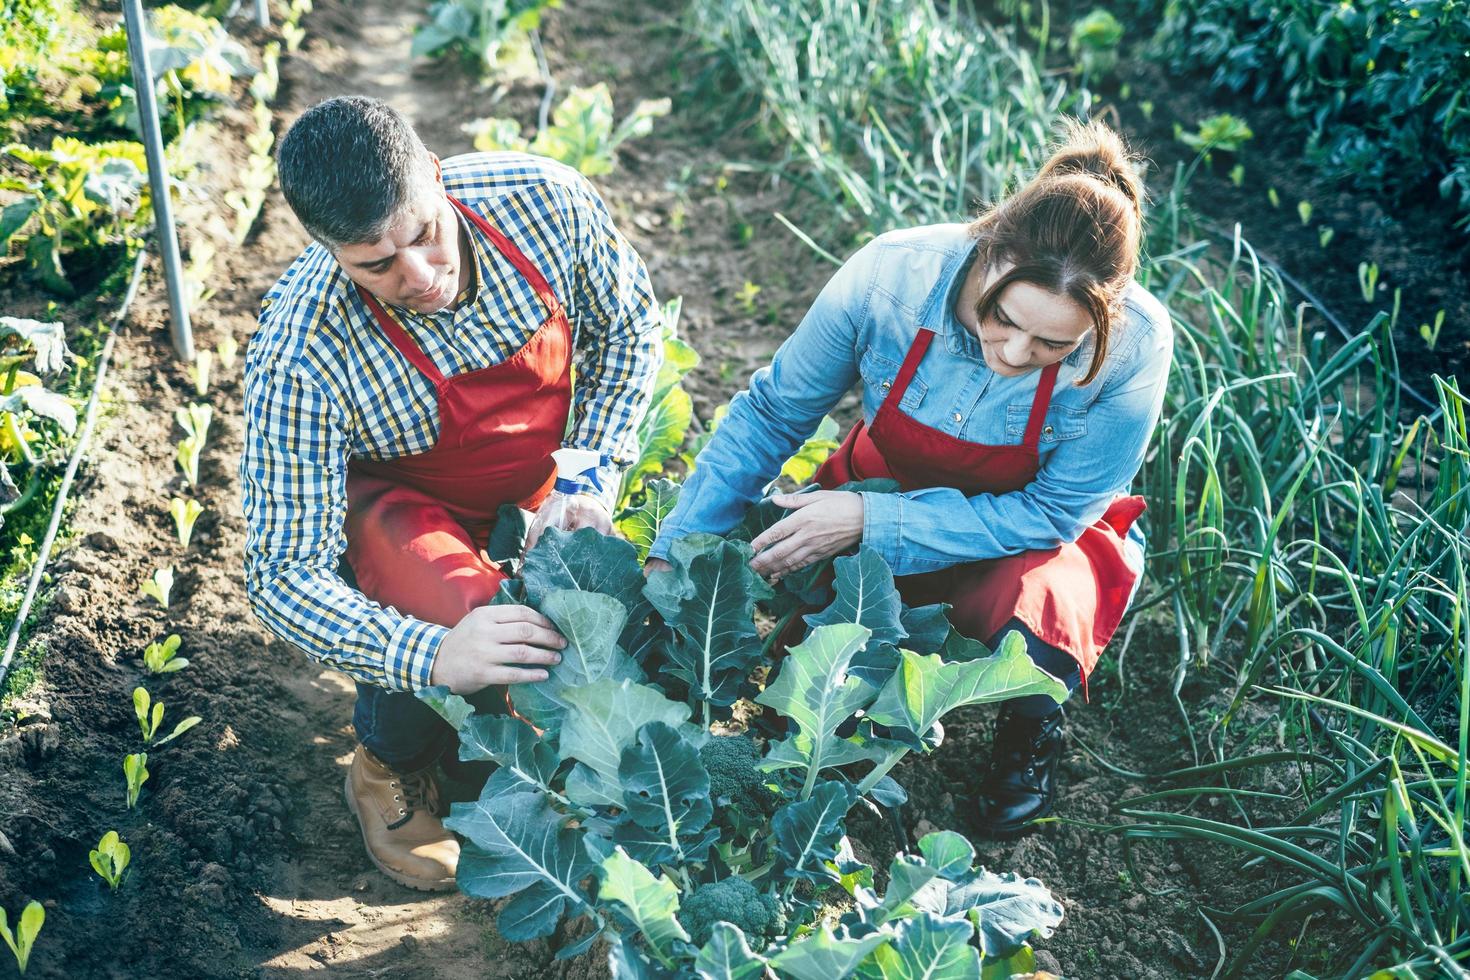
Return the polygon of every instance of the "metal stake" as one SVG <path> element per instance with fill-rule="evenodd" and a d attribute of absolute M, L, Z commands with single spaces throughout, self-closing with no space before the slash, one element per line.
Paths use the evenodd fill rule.
<path fill-rule="evenodd" d="M 261 27 L 268 27 L 270 23 L 270 18 L 267 0 L 254 0 L 255 16 L 257 25 Z"/>
<path fill-rule="evenodd" d="M 167 166 L 158 114 L 155 87 L 147 45 L 147 26 L 139 0 L 122 0 L 131 69 L 144 140 L 156 234 L 164 265 L 171 315 L 171 332 L 174 347 L 179 358 L 191 364 L 195 355 L 178 242 L 172 214 Z"/>

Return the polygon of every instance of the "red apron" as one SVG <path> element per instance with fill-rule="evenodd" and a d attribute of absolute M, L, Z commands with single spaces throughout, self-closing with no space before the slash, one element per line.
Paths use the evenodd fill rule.
<path fill-rule="evenodd" d="M 1137 576 L 1122 556 L 1125 533 L 1146 506 L 1141 496 L 1117 498 L 1101 519 L 1074 542 L 898 579 L 903 599 L 913 606 L 943 601 L 952 604 L 951 623 L 963 634 L 986 642 L 1012 618 L 1018 618 L 1041 640 L 1066 652 L 1078 660 L 1085 680 L 1124 614 Z M 870 428 L 859 422 L 835 454 L 817 471 L 816 482 L 830 490 L 848 481 L 879 477 L 896 479 L 904 491 L 940 486 L 956 488 L 969 496 L 985 493 L 1000 495 L 1021 490 L 1033 480 L 1039 468 L 1038 445 L 1060 365 L 1055 363 L 1042 370 L 1021 445 L 994 446 L 968 442 L 913 420 L 897 407 L 934 337 L 932 330 L 920 329 Z"/>
<path fill-rule="evenodd" d="M 386 461 L 350 460 L 347 475 L 346 558 L 364 595 L 416 618 L 453 628 L 469 610 L 488 603 L 506 575 L 482 555 L 499 506 L 510 502 L 534 510 L 548 493 L 556 475 L 551 453 L 561 446 L 571 404 L 571 330 L 564 310 L 546 279 L 507 237 L 452 196 L 450 203 L 493 243 L 536 293 L 547 314 L 532 338 L 507 361 L 447 378 L 369 292 L 358 290 L 391 344 L 436 387 L 439 435 L 431 450 Z"/>

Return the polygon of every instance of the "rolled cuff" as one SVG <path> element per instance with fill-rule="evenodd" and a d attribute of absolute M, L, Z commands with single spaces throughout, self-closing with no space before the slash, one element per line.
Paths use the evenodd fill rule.
<path fill-rule="evenodd" d="M 904 498 L 898 493 L 861 492 L 864 507 L 863 528 L 863 543 L 877 551 L 888 563 L 896 575 L 900 572 L 903 511 Z"/>

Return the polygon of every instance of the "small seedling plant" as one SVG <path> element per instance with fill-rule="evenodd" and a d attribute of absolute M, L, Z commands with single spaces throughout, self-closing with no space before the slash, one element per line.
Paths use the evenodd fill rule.
<path fill-rule="evenodd" d="M 176 634 L 171 634 L 163 640 L 152 643 L 145 648 L 143 656 L 145 668 L 152 674 L 163 674 L 185 669 L 189 664 L 189 660 L 177 655 L 182 639 Z"/>
<path fill-rule="evenodd" d="M 149 772 L 147 768 L 147 752 L 127 754 L 123 761 L 123 767 L 126 783 L 126 794 L 127 808 L 132 809 L 136 804 L 143 784 L 149 777 Z"/>
<path fill-rule="evenodd" d="M 176 535 L 182 547 L 187 548 L 190 542 L 194 526 L 198 518 L 204 511 L 204 507 L 192 498 L 173 497 L 170 504 L 170 513 L 175 523 Z"/>
<path fill-rule="evenodd" d="M 5 910 L 0 907 L 0 936 L 10 948 L 16 960 L 19 972 L 24 974 L 28 966 L 30 956 L 36 939 L 44 925 L 45 913 L 44 907 L 38 902 L 30 901 L 24 908 L 20 915 L 14 931 L 11 930 Z"/>
<path fill-rule="evenodd" d="M 140 584 L 139 590 L 143 595 L 154 598 L 166 609 L 169 605 L 175 574 L 172 566 L 167 566 L 156 570 L 151 577 Z"/>
<path fill-rule="evenodd" d="M 69 357 L 63 323 L 7 317 L 0 317 L 0 527 L 6 515 L 26 505 L 38 493 L 46 474 L 65 460 L 60 448 L 62 438 L 76 430 L 76 410 L 70 400 L 45 385 L 41 376 L 60 374 Z M 12 472 L 24 480 L 24 489 L 16 485 Z"/>
<path fill-rule="evenodd" d="M 116 831 L 108 831 L 99 841 L 97 847 L 89 852 L 90 863 L 95 872 L 115 891 L 120 884 L 124 874 L 130 863 L 131 855 L 130 847 L 122 841 Z"/>
<path fill-rule="evenodd" d="M 180 736 L 203 720 L 198 716 L 190 716 L 180 721 L 168 735 L 154 741 L 161 728 L 164 712 L 164 705 L 162 701 L 153 701 L 149 693 L 145 688 L 137 686 L 133 693 L 133 702 L 136 716 L 141 730 L 144 743 L 161 746 Z"/>
<path fill-rule="evenodd" d="M 959 707 L 1043 692 L 1061 701 L 1066 689 L 1029 660 L 1017 635 L 993 652 L 952 632 L 943 606 L 904 608 L 885 560 L 869 549 L 809 568 L 772 588 L 750 570 L 750 538 L 781 516 L 780 508 L 764 503 L 728 539 L 700 533 L 677 541 L 668 557 L 672 568 L 643 577 L 634 545 L 587 530 L 546 532 L 495 601 L 528 603 L 554 622 L 569 644 L 547 680 L 514 691 L 514 714 L 484 712 L 440 686 L 419 692 L 459 733 L 461 758 L 499 763 L 476 803 L 454 805 L 445 825 L 467 838 L 457 873 L 461 889 L 476 897 L 512 900 L 499 913 L 498 928 L 512 942 L 558 935 L 562 920 L 581 920 L 558 957 L 577 957 L 606 935 L 614 977 L 757 976 L 768 966 L 784 976 L 915 975 L 980 978 L 981 964 L 1024 963 L 1032 933 L 1049 934 L 1062 910 L 1040 882 L 974 867 L 974 851 L 955 833 L 933 833 L 891 861 L 887 892 L 875 891 L 873 869 L 857 859 L 845 831 L 849 810 L 903 802 L 906 793 L 887 773 L 909 753 L 931 751 L 942 739 L 941 717 Z M 773 662 L 755 624 L 757 602 L 786 622 L 803 613 L 810 632 L 784 658 Z M 770 713 L 770 736 L 760 740 L 734 722 L 737 704 Z M 763 687 L 751 680 L 767 667 Z"/>
<path fill-rule="evenodd" d="M 176 423 L 186 432 L 185 438 L 179 441 L 176 454 L 177 461 L 189 486 L 197 486 L 199 481 L 199 462 L 207 441 L 212 418 L 212 406 L 202 403 L 195 403 L 175 410 Z"/>

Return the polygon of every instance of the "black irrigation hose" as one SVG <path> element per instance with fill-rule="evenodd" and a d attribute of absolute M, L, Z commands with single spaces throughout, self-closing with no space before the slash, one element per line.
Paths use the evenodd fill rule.
<path fill-rule="evenodd" d="M 114 315 L 112 325 L 97 362 L 97 371 L 86 407 L 83 426 L 71 456 L 55 501 L 46 533 L 41 544 L 28 586 L 9 633 L 0 663 L 0 686 L 4 683 L 20 638 L 21 631 L 42 579 L 59 527 L 65 504 L 78 467 L 87 447 L 94 427 L 99 396 L 109 365 L 117 330 L 125 317 L 136 294 L 147 253 L 145 249 L 139 248 L 129 284 L 120 307 Z"/>

